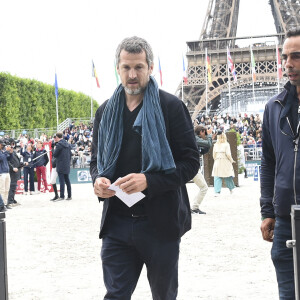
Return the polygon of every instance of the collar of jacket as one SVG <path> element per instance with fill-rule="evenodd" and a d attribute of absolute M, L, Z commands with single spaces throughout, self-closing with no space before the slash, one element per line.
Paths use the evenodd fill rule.
<path fill-rule="evenodd" d="M 291 130 L 291 135 L 294 139 L 299 135 L 298 128 L 297 124 L 299 124 L 297 115 L 298 109 L 296 113 L 295 108 L 293 110 L 294 103 L 294 95 L 296 91 L 296 87 L 290 84 L 292 83 L 288 82 L 284 85 L 284 89 L 281 93 L 277 95 L 272 98 L 274 102 L 278 102 L 281 106 L 282 107 L 279 118 L 279 126 L 282 131 L 286 119 L 288 123 Z"/>
<path fill-rule="evenodd" d="M 285 106 L 287 100 L 287 96 L 293 86 L 292 85 L 289 80 L 284 86 L 284 90 L 280 93 L 272 98 L 275 101 L 280 101 L 283 106 Z"/>
<path fill-rule="evenodd" d="M 291 87 L 292 86 L 290 82 L 288 81 L 284 86 L 284 90 L 272 98 L 272 100 L 277 101 L 279 101 L 284 107 L 285 105 L 287 100 L 287 96 L 290 91 Z"/>

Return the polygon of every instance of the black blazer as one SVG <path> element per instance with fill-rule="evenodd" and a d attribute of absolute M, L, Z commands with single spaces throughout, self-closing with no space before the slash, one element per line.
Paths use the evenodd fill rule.
<path fill-rule="evenodd" d="M 166 240 L 172 240 L 180 238 L 186 232 L 191 229 L 191 217 L 189 200 L 185 184 L 195 176 L 199 169 L 199 155 L 195 140 L 193 127 L 189 113 L 184 103 L 176 97 L 164 91 L 160 90 L 159 92 L 162 110 L 165 121 L 167 138 L 171 149 L 176 166 L 176 171 L 171 174 L 166 174 L 162 172 L 155 172 L 145 173 L 147 181 L 147 201 L 145 201 L 145 209 L 150 221 L 156 231 L 159 238 Z M 93 134 L 92 153 L 90 168 L 90 172 L 94 183 L 99 176 L 97 169 L 97 160 L 98 134 L 99 124 L 107 101 L 98 108 L 95 117 Z M 110 212 L 110 203 L 109 199 L 103 199 L 99 198 L 100 201 L 104 200 L 100 232 L 100 238 L 102 237 L 106 219 Z"/>

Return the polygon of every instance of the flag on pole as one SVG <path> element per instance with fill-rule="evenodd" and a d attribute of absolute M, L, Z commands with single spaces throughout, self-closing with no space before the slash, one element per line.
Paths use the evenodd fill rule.
<path fill-rule="evenodd" d="M 251 61 L 252 77 L 254 83 L 256 81 L 256 77 L 255 64 L 255 59 L 253 53 L 251 45 L 250 47 L 251 57 Z"/>
<path fill-rule="evenodd" d="M 160 59 L 158 56 L 159 67 L 160 79 L 161 87 L 163 85 L 162 78 L 162 73 L 160 61 Z"/>
<path fill-rule="evenodd" d="M 57 79 L 57 75 L 55 71 L 55 90 L 56 102 L 58 99 L 58 88 Z"/>
<path fill-rule="evenodd" d="M 114 62 L 115 78 L 116 76 L 117 87 L 119 84 L 119 76 L 117 70 L 116 62 Z"/>
<path fill-rule="evenodd" d="M 282 70 L 282 66 L 280 56 L 279 50 L 277 45 L 276 44 L 277 54 L 277 69 L 278 77 L 279 79 L 283 77 Z"/>
<path fill-rule="evenodd" d="M 100 88 L 99 80 L 97 75 L 96 70 L 92 59 L 92 77 L 95 77 L 96 81 L 97 87 Z"/>
<path fill-rule="evenodd" d="M 237 76 L 233 61 L 230 54 L 229 48 L 227 46 L 227 57 L 228 67 L 231 72 L 234 79 L 234 82 L 238 81 L 237 80 Z"/>
<path fill-rule="evenodd" d="M 212 74 L 211 74 L 212 72 L 210 60 L 209 56 L 206 54 L 206 64 L 207 74 L 208 82 L 211 83 L 212 81 Z"/>
<path fill-rule="evenodd" d="M 188 82 L 188 80 L 186 75 L 186 71 L 184 57 L 183 58 L 183 79 L 185 84 L 189 83 Z"/>
<path fill-rule="evenodd" d="M 56 104 L 56 110 L 57 126 L 57 131 L 58 129 L 59 124 L 58 109 L 58 89 L 57 78 L 56 69 L 55 71 L 55 82 L 54 84 L 55 88 Z"/>

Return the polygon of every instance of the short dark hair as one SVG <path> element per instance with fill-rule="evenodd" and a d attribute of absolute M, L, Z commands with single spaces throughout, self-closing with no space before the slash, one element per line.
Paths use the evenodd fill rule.
<path fill-rule="evenodd" d="M 206 127 L 202 125 L 199 125 L 195 127 L 194 131 L 196 135 L 199 135 L 201 131 L 205 131 L 205 134 L 207 134 L 207 128 Z"/>
<path fill-rule="evenodd" d="M 146 60 L 149 68 L 152 65 L 153 61 L 153 53 L 152 49 L 150 45 L 145 39 L 135 36 L 132 37 L 129 37 L 124 39 L 118 46 L 116 52 L 115 58 L 116 62 L 116 66 L 118 67 L 120 59 L 120 54 L 122 50 L 124 50 L 129 53 L 131 53 L 138 54 L 143 52 L 144 51 L 146 55 Z"/>
<path fill-rule="evenodd" d="M 294 37 L 296 36 L 300 36 L 300 26 L 295 26 L 297 27 L 293 27 L 289 28 L 287 32 L 286 33 L 286 38 Z"/>
<path fill-rule="evenodd" d="M 62 132 L 57 132 L 56 135 L 57 138 L 62 138 L 63 136 Z"/>

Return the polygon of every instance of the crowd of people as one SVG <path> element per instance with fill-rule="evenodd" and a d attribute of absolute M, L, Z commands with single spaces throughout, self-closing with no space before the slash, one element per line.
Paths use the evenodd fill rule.
<path fill-rule="evenodd" d="M 53 155 L 56 160 L 56 167 L 62 191 L 67 182 L 68 199 L 71 200 L 71 188 L 68 184 L 68 170 L 60 170 L 64 161 L 71 159 L 72 144 L 93 142 L 90 170 L 95 194 L 103 205 L 99 236 L 102 240 L 101 254 L 104 284 L 106 289 L 105 299 L 131 299 L 144 265 L 145 265 L 153 299 L 176 300 L 178 291 L 178 266 L 181 238 L 191 228 L 191 210 L 186 185 L 190 180 L 199 181 L 199 156 L 205 154 L 212 146 L 212 135 L 217 134 L 217 141 L 213 146 L 214 167 L 212 173 L 215 185 L 215 193 L 220 195 L 223 178 L 232 193 L 235 187 L 232 179 L 234 175 L 232 164 L 236 163 L 232 158 L 225 132 L 234 131 L 238 133 L 243 145 L 254 146 L 260 145 L 263 131 L 261 170 L 261 230 L 263 239 L 272 243 L 271 255 L 276 272 L 280 299 L 295 299 L 295 285 L 293 249 L 286 247 L 286 240 L 292 240 L 291 207 L 299 202 L 300 186 L 295 184 L 299 178 L 299 150 L 300 50 L 300 28 L 294 28 L 287 31 L 282 50 L 282 64 L 289 79 L 282 92 L 269 100 L 265 108 L 263 125 L 259 115 L 240 114 L 236 117 L 215 115 L 211 116 L 200 115 L 195 121 L 194 132 L 189 113 L 184 103 L 174 96 L 159 89 L 157 83 L 151 75 L 154 69 L 152 48 L 146 40 L 135 36 L 124 39 L 116 49 L 116 68 L 122 83 L 115 90 L 112 97 L 98 108 L 95 117 L 95 128 L 91 142 L 91 131 L 86 125 L 78 131 L 73 123 L 64 133 L 56 132 Z M 14 178 L 21 168 L 44 156 L 39 145 L 44 143 L 39 139 L 33 159 L 22 164 L 15 152 L 13 142 L 8 145 L 1 139 L 0 144 L 0 195 L 8 198 L 10 178 Z M 203 182 L 198 187 L 205 190 L 194 202 L 192 213 L 203 214 L 198 207 L 208 189 Z M 133 200 L 131 196 L 138 193 L 141 198 Z M 127 196 L 115 191 L 116 185 Z M 11 182 L 10 187 L 13 193 L 14 186 Z M 48 164 L 43 160 L 42 165 Z"/>
<path fill-rule="evenodd" d="M 11 162 L 8 159 L 8 169 L 6 174 L 10 174 L 10 181 L 9 188 L 2 188 L 6 185 L 1 183 L 0 200 L 0 211 L 4 211 L 20 204 L 13 198 L 16 192 L 17 182 L 23 175 L 24 181 L 24 195 L 31 195 L 40 192 L 42 185 L 45 193 L 49 192 L 46 171 L 46 167 L 49 155 L 45 155 L 46 151 L 44 148 L 44 143 L 52 143 L 52 147 L 54 147 L 56 135 L 49 135 L 42 133 L 39 138 L 30 137 L 26 132 L 22 132 L 16 140 L 7 135 L 0 138 L 3 143 L 3 151 L 6 145 L 11 147 L 11 152 L 16 165 L 15 169 L 11 166 Z M 217 114 L 207 116 L 201 114 L 194 120 L 194 125 L 200 125 L 204 126 L 214 134 L 220 131 L 224 132 L 232 130 L 239 132 L 242 145 L 246 148 L 256 146 L 261 147 L 261 127 L 262 123 L 259 114 L 249 116 L 245 113 L 243 117 L 240 112 L 237 118 L 227 114 L 222 116 Z M 87 165 L 91 156 L 91 150 L 93 131 L 93 123 L 88 124 L 80 123 L 76 126 L 74 120 L 62 133 L 62 139 L 66 141 L 70 146 L 71 152 L 71 159 L 70 163 L 74 168 Z M 57 193 L 56 182 L 56 176 L 51 176 L 49 184 L 53 186 L 55 194 L 52 200 L 56 200 L 60 198 Z M 35 192 L 34 180 L 37 180 L 38 186 Z M 1 178 L 3 182 L 5 177 L 3 174 Z M 7 199 L 4 206 L 3 198 Z M 247 157 L 247 150 L 245 154 Z"/>
<path fill-rule="evenodd" d="M 30 137 L 26 132 L 20 134 L 18 138 L 14 139 L 8 135 L 0 136 L 0 213 L 20 204 L 15 199 L 17 183 L 23 176 L 24 182 L 24 195 L 33 195 L 42 191 L 48 193 L 51 184 L 55 193 L 53 201 L 64 199 L 64 185 L 66 182 L 68 193 L 67 199 L 71 200 L 71 195 L 70 182 L 66 176 L 61 176 L 58 181 L 63 182 L 60 189 L 61 195 L 57 195 L 56 178 L 61 174 L 65 173 L 69 174 L 70 164 L 74 167 L 86 164 L 91 154 L 91 147 L 93 128 L 93 123 L 88 125 L 81 123 L 77 126 L 73 121 L 69 127 L 61 133 L 54 134 L 53 136 L 42 133 L 39 138 Z M 51 144 L 53 157 L 57 143 L 59 142 L 70 149 L 70 158 L 63 161 L 69 162 L 61 168 L 58 167 L 60 172 L 56 173 L 56 168 L 52 168 L 50 186 L 47 181 L 46 167 L 49 162 L 49 154 L 44 145 Z M 37 190 L 34 184 L 37 179 Z M 56 163 L 52 160 L 52 165 Z"/>
<path fill-rule="evenodd" d="M 212 133 L 216 133 L 219 131 L 225 132 L 234 130 L 239 133 L 241 139 L 241 143 L 245 148 L 262 147 L 262 120 L 259 114 L 252 114 L 248 115 L 246 112 L 243 116 L 241 112 L 236 116 L 231 116 L 227 113 L 222 115 L 218 114 L 209 115 L 201 114 L 198 115 L 194 122 L 194 125 L 204 125 L 209 129 L 211 126 L 213 129 Z"/>

